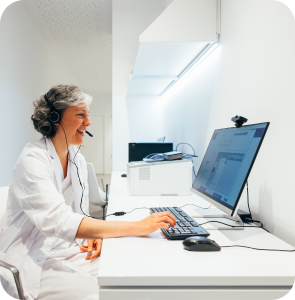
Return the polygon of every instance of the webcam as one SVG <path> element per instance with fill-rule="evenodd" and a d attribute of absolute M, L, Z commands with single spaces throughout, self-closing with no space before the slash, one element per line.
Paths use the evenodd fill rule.
<path fill-rule="evenodd" d="M 237 115 L 230 120 L 234 122 L 236 127 L 240 127 L 249 120 L 241 116 L 237 116 Z"/>

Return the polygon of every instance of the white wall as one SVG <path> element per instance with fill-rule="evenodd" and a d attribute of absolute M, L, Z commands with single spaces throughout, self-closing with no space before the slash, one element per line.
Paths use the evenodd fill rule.
<path fill-rule="evenodd" d="M 0 27 L 0 95 L 2 126 L 2 134 L 0 152 L 0 164 L 1 168 L 0 177 L 0 186 L 8 185 L 10 181 L 13 168 L 22 149 L 27 142 L 39 139 L 42 136 L 34 130 L 32 123 L 30 119 L 33 111 L 33 107 L 32 103 L 40 94 L 46 92 L 54 84 L 58 83 L 71 84 L 70 78 L 54 55 L 36 26 L 28 15 L 21 2 L 16 2 L 9 6 L 4 12 L 1 18 Z"/>
<path fill-rule="evenodd" d="M 294 101 L 295 97 L 295 25 L 294 18 L 290 10 L 282 3 L 271 0 L 221 0 L 221 36 L 219 48 L 201 65 L 199 71 L 194 71 L 184 84 L 182 89 L 165 97 L 164 122 L 164 134 L 172 138 L 173 142 L 184 141 L 192 143 L 200 157 L 196 165 L 200 163 L 214 129 L 232 126 L 231 117 L 237 114 L 249 118 L 248 124 L 267 121 L 271 123 L 269 129 L 249 178 L 250 200 L 251 209 L 255 219 L 261 220 L 268 229 L 277 236 L 295 246 L 294 219 L 295 204 L 293 188 L 295 179 L 294 171 L 295 165 L 294 151 L 295 147 L 293 116 L 295 109 Z M 242 209 L 247 210 L 245 192 L 242 196 Z"/>
<path fill-rule="evenodd" d="M 125 170 L 128 159 L 128 143 L 144 141 L 148 142 L 153 141 L 162 135 L 162 116 L 157 99 L 145 97 L 135 98 L 136 97 L 125 98 L 127 93 L 129 78 L 134 65 L 139 45 L 139 36 L 161 13 L 172 1 L 170 0 L 113 0 L 113 21 L 112 25 L 113 45 L 113 60 L 112 72 L 113 76 L 112 101 L 113 137 L 113 170 Z"/>
<path fill-rule="evenodd" d="M 197 171 L 206 150 L 207 132 L 214 86 L 216 73 L 216 64 L 219 58 L 217 51 L 215 51 L 189 74 L 181 80 L 170 89 L 160 98 L 163 105 L 163 133 L 166 137 L 166 141 L 173 142 L 174 148 L 180 143 L 190 143 L 194 149 L 196 154 L 200 158 L 194 158 L 194 164 Z M 177 149 L 186 153 L 193 154 L 191 147 L 187 145 L 180 145 Z"/>
<path fill-rule="evenodd" d="M 137 96 L 129 95 L 126 99 L 127 109 L 127 113 L 129 128 L 129 132 L 130 142 L 156 142 L 158 138 L 163 137 L 163 118 L 162 105 L 159 97 L 147 96 Z"/>
<path fill-rule="evenodd" d="M 92 93 L 93 98 L 93 102 L 90 108 L 90 114 L 100 114 L 104 115 L 104 174 L 111 174 L 112 170 L 112 95 L 110 94 Z M 91 132 L 91 125 L 88 130 Z"/>

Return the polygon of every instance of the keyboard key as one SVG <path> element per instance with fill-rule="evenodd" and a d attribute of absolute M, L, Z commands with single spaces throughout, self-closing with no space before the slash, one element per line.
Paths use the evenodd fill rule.
<path fill-rule="evenodd" d="M 185 218 L 187 222 L 194 222 L 194 220 L 190 218 L 186 217 Z"/>
<path fill-rule="evenodd" d="M 175 237 L 179 237 L 179 234 L 177 233 L 172 233 L 168 236 Z"/>

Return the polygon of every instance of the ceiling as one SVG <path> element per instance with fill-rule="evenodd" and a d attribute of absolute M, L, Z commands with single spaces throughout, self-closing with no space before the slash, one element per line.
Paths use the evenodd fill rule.
<path fill-rule="evenodd" d="M 86 92 L 92 94 L 111 94 L 112 82 L 112 76 L 111 72 L 112 68 L 112 0 L 21 0 L 25 7 L 39 28 L 57 57 L 72 79 L 77 84 Z"/>

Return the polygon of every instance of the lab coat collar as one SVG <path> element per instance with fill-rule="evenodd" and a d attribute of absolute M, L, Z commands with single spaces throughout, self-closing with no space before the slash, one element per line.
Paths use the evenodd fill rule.
<path fill-rule="evenodd" d="M 45 143 L 47 150 L 50 155 L 52 159 L 56 159 L 56 160 L 60 161 L 53 143 L 51 139 L 46 137 L 44 137 L 45 141 Z M 69 159 L 73 161 L 73 159 L 78 149 L 75 146 L 71 145 L 69 149 Z"/>

